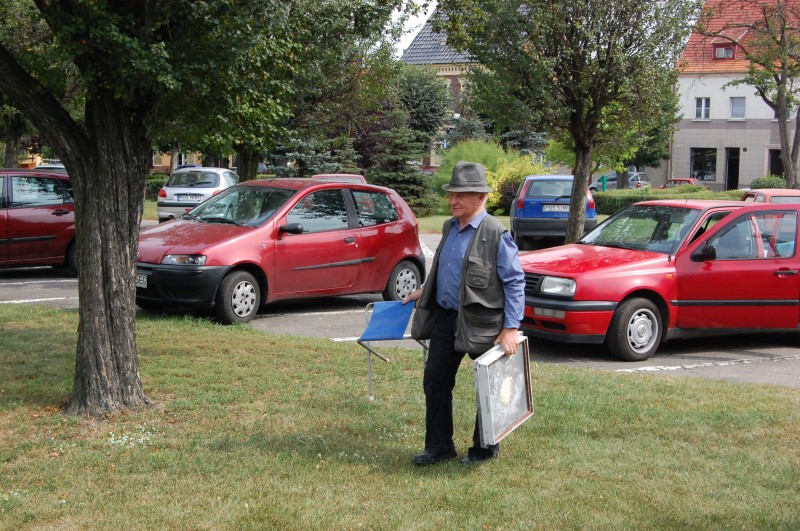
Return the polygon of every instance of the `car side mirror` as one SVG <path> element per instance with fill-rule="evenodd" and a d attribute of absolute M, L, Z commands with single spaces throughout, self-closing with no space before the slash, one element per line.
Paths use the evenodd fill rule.
<path fill-rule="evenodd" d="M 703 262 L 717 259 L 716 258 L 716 250 L 714 246 L 706 243 L 703 247 L 693 253 L 690 259 L 695 262 Z"/>
<path fill-rule="evenodd" d="M 284 233 L 295 234 L 302 234 L 304 231 L 303 225 L 299 223 L 291 223 L 286 225 L 280 226 L 279 231 L 282 235 Z"/>

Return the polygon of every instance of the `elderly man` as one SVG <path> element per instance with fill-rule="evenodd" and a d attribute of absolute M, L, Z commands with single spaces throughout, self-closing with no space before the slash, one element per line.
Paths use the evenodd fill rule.
<path fill-rule="evenodd" d="M 450 183 L 442 187 L 448 192 L 452 218 L 445 222 L 428 281 L 419 289 L 410 294 L 403 302 L 418 301 L 411 334 L 418 339 L 429 339 L 429 352 L 424 371 L 423 384 L 426 401 L 425 452 L 413 458 L 416 465 L 427 465 L 454 458 L 457 454 L 453 438 L 452 392 L 455 385 L 457 370 L 465 354 L 474 359 L 496 344 L 501 345 L 508 356 L 517 352 L 517 330 L 523 314 L 525 281 L 518 257 L 518 249 L 502 223 L 487 214 L 484 205 L 491 188 L 487 185 L 485 168 L 480 164 L 461 161 L 454 167 Z M 499 445 L 481 446 L 477 416 L 472 445 L 462 463 L 467 464 L 481 462 L 499 456 Z"/>

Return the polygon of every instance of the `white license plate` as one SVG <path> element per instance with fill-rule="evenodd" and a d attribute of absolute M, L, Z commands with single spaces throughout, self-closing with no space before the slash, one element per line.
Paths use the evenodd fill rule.
<path fill-rule="evenodd" d="M 202 195 L 194 194 L 184 194 L 182 195 L 176 195 L 176 200 L 180 202 L 181 201 L 188 201 L 197 202 L 201 201 L 203 196 Z"/>
<path fill-rule="evenodd" d="M 549 204 L 543 205 L 543 212 L 569 212 L 569 205 L 567 204 L 562 205 L 556 204 Z"/>
<path fill-rule="evenodd" d="M 143 275 L 137 274 L 136 277 L 136 287 L 139 288 L 145 288 L 146 290 L 148 283 L 148 279 L 147 275 Z"/>

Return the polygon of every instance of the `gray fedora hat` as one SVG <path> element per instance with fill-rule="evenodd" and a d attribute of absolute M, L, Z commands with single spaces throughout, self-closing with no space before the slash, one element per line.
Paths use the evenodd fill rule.
<path fill-rule="evenodd" d="M 488 193 L 493 190 L 488 186 L 486 178 L 486 170 L 481 164 L 470 162 L 460 161 L 454 166 L 450 183 L 442 186 L 445 191 L 452 192 L 469 192 Z"/>

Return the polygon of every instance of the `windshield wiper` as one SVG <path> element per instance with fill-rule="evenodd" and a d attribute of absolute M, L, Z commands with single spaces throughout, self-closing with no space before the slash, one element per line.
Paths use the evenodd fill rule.
<path fill-rule="evenodd" d="M 199 181 L 201 182 L 196 182 L 189 185 L 189 187 L 194 187 L 202 185 L 206 185 L 213 184 L 212 181 Z"/>
<path fill-rule="evenodd" d="M 222 217 L 205 217 L 203 218 L 197 218 L 200 222 L 214 223 L 233 224 L 238 226 L 242 226 L 241 224 L 234 220 L 228 218 Z"/>

